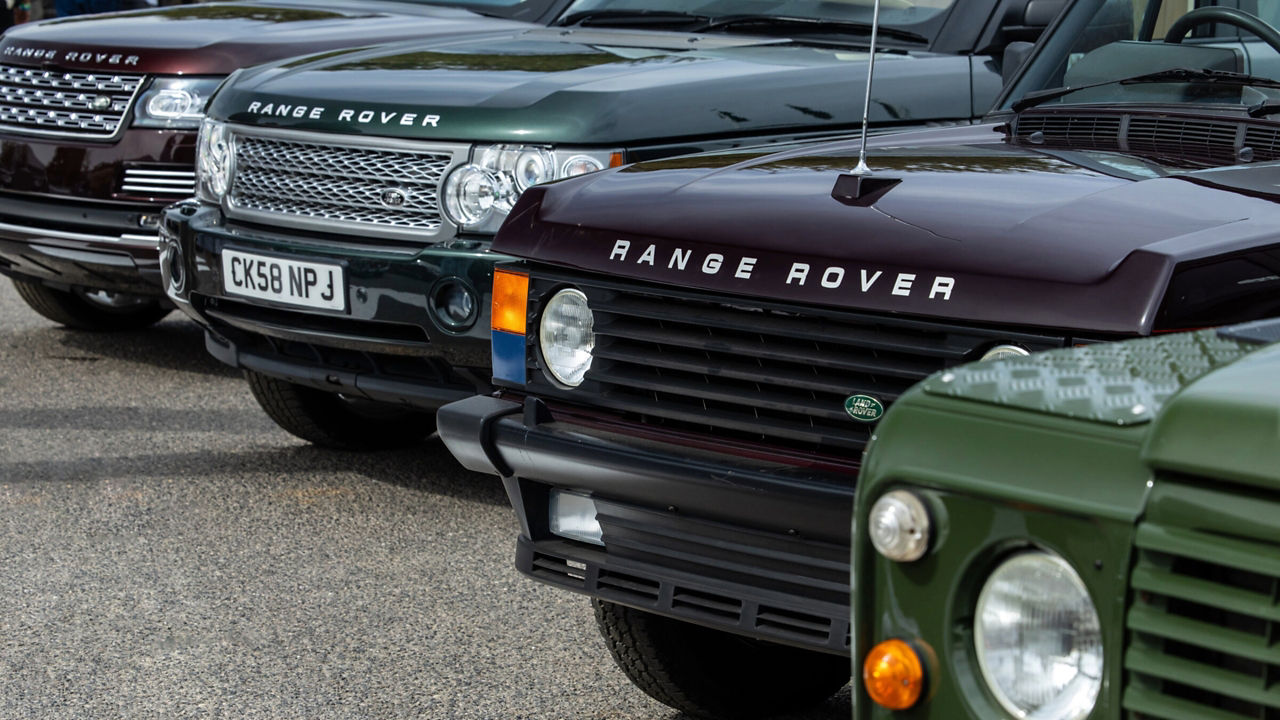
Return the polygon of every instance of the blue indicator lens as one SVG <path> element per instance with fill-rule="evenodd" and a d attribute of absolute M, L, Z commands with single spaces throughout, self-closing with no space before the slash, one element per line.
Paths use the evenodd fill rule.
<path fill-rule="evenodd" d="M 493 330 L 491 346 L 493 374 L 494 379 L 515 383 L 522 385 L 526 383 L 525 336 L 501 331 Z"/>

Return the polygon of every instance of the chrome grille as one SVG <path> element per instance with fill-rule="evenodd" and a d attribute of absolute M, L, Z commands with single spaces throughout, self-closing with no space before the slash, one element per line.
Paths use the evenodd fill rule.
<path fill-rule="evenodd" d="M 0 65 L 0 127 L 26 133 L 70 135 L 103 138 L 113 137 L 119 130 L 132 102 L 143 84 L 144 76 L 133 74 L 69 72 Z"/>
<path fill-rule="evenodd" d="M 167 167 L 125 167 L 120 194 L 181 199 L 195 194 L 195 170 L 178 170 Z"/>
<path fill-rule="evenodd" d="M 382 235 L 435 234 L 443 225 L 438 196 L 439 183 L 453 160 L 453 151 L 389 149 L 245 135 L 235 136 L 235 166 L 229 201 L 232 214 L 267 216 L 263 219 L 289 218 L 323 224 L 327 229 L 339 228 Z"/>
<path fill-rule="evenodd" d="M 1131 720 L 1184 720 L 1192 718 L 1271 720 L 1280 716 L 1280 646 L 1280 538 L 1276 538 L 1274 518 L 1280 517 L 1280 501 L 1269 491 L 1258 493 L 1213 478 L 1166 478 L 1157 487 L 1147 519 L 1137 528 L 1137 561 L 1131 575 L 1132 597 L 1127 616 L 1129 642 L 1123 659 L 1127 677 L 1123 704 Z"/>

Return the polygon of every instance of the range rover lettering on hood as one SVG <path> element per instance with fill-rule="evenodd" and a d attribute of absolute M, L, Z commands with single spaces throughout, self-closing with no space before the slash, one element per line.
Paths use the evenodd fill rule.
<path fill-rule="evenodd" d="M 740 280 L 751 280 L 757 275 L 765 277 L 765 281 L 800 287 L 812 286 L 830 290 L 853 287 L 865 294 L 879 292 L 901 297 L 923 296 L 931 300 L 949 301 L 956 284 L 953 277 L 937 275 L 931 277 L 913 272 L 901 272 L 888 276 L 881 270 L 809 263 L 797 261 L 771 262 L 767 259 L 762 265 L 760 258 L 745 256 L 730 258 L 723 253 L 707 252 L 695 259 L 693 250 L 679 247 L 659 250 L 657 244 L 649 244 L 637 253 L 633 253 L 631 240 L 617 239 L 610 251 L 608 261 L 627 264 L 629 255 L 631 265 L 645 265 L 656 268 L 662 263 L 668 271 L 679 273 L 700 273 L 713 277 L 725 272 Z"/>
<path fill-rule="evenodd" d="M 74 50 L 63 50 L 23 46 L 8 46 L 3 49 L 3 56 L 9 58 L 71 62 L 76 63 L 93 63 L 109 65 L 130 66 L 137 66 L 140 61 L 140 56 L 117 53 Z"/>
<path fill-rule="evenodd" d="M 254 101 L 248 104 L 246 111 L 258 115 L 301 119 L 320 120 L 335 116 L 337 121 L 361 124 L 377 123 L 383 125 L 427 126 L 436 127 L 441 119 L 440 115 L 415 112 L 387 111 L 344 107 L 333 111 L 324 106 L 314 106 L 273 102 Z"/>

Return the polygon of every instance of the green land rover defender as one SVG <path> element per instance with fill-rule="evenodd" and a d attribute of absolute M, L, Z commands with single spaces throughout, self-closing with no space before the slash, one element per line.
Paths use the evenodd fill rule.
<path fill-rule="evenodd" d="M 853 538 L 853 656 L 863 680 L 855 692 L 854 718 L 1097 720 L 1236 720 L 1280 717 L 1280 343 L 1280 320 L 1064 350 L 959 367 L 933 376 L 899 399 L 879 425 L 857 487 Z"/>

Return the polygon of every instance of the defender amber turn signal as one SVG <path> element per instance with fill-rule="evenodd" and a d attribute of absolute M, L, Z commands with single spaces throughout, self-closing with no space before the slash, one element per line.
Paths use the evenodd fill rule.
<path fill-rule="evenodd" d="M 923 690 L 924 680 L 924 671 L 922 662 L 915 650 L 907 643 L 899 639 L 891 639 L 882 642 L 872 648 L 866 657 L 863 667 L 863 682 L 868 694 L 873 701 L 889 710 L 903 710 L 912 707 L 918 700 Z"/>
<path fill-rule="evenodd" d="M 529 278 L 527 274 L 498 269 L 494 273 L 493 283 L 492 316 L 491 322 L 492 330 L 515 334 L 524 337 L 526 330 L 527 301 Z"/>

